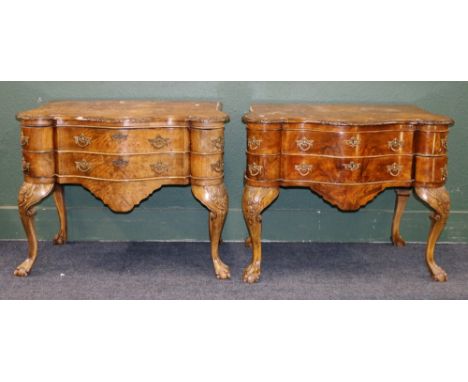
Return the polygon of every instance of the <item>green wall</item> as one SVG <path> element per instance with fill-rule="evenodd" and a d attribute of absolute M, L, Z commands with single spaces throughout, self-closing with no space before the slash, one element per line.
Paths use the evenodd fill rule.
<path fill-rule="evenodd" d="M 221 101 L 232 120 L 226 127 L 225 173 L 230 199 L 230 209 L 223 235 L 225 241 L 240 241 L 245 237 L 246 231 L 241 212 L 241 199 L 245 161 L 245 130 L 240 118 L 252 102 L 337 102 L 412 103 L 436 113 L 446 114 L 456 121 L 449 138 L 449 179 L 447 185 L 452 198 L 452 213 L 441 240 L 448 242 L 468 242 L 468 171 L 466 167 L 468 136 L 468 83 L 448 82 L 1 82 L 0 87 L 0 119 L 2 126 L 0 137 L 1 164 L 0 169 L 0 239 L 25 239 L 16 208 L 17 192 L 22 180 L 18 125 L 14 116 L 17 111 L 35 107 L 40 102 L 62 99 L 94 98 L 165 99 L 200 99 Z M 166 187 L 157 192 L 129 214 L 115 214 L 84 189 L 77 186 L 67 186 L 66 193 L 69 221 L 69 235 L 72 240 L 208 240 L 207 211 L 192 197 L 190 187 Z M 388 190 L 358 212 L 340 212 L 306 189 L 283 189 L 278 200 L 264 213 L 264 239 L 274 241 L 388 241 L 394 202 L 394 191 Z M 428 211 L 419 201 L 411 200 L 401 226 L 406 239 L 412 241 L 425 241 L 429 225 Z M 50 198 L 39 205 L 36 222 L 40 239 L 50 239 L 58 226 L 55 210 Z"/>

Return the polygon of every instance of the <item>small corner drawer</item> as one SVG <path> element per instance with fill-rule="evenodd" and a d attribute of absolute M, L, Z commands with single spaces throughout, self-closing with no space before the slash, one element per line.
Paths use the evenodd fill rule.
<path fill-rule="evenodd" d="M 140 154 L 128 156 L 124 155 L 96 154 L 84 153 L 58 153 L 58 176 L 72 176 L 87 177 L 110 180 L 157 178 L 176 177 L 185 177 L 190 175 L 190 161 L 189 154 L 152 154 L 148 155 Z"/>
<path fill-rule="evenodd" d="M 57 142 L 59 150 L 70 151 L 83 151 L 109 153 L 135 153 L 180 152 L 188 152 L 190 149 L 190 138 L 188 129 L 183 127 L 172 128 L 136 129 L 115 129 L 60 126 L 57 130 Z"/>
<path fill-rule="evenodd" d="M 310 154 L 336 156 L 366 156 L 396 154 L 408 154 L 412 153 L 413 143 L 413 132 L 404 131 L 360 132 L 356 133 L 340 132 L 323 132 L 302 130 L 284 130 L 282 140 L 282 152 L 288 154 Z"/>
<path fill-rule="evenodd" d="M 358 183 L 388 181 L 410 181 L 412 174 L 412 156 L 387 156 L 370 158 L 366 157 L 358 158 L 354 157 L 340 158 L 331 158 L 310 156 L 288 155 L 282 157 L 282 162 L 281 175 L 284 180 L 295 181 L 306 181 L 340 183 Z"/>

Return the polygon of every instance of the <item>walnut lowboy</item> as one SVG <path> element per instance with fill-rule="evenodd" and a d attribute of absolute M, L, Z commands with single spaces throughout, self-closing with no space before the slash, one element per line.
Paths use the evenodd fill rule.
<path fill-rule="evenodd" d="M 53 191 L 60 221 L 60 230 L 55 239 L 55 244 L 63 244 L 67 237 L 67 226 L 62 184 L 78 184 L 88 189 L 115 212 L 128 212 L 163 185 L 191 185 L 193 194 L 210 212 L 209 228 L 211 243 L 211 253 L 216 276 L 222 280 L 230 277 L 229 267 L 221 261 L 218 251 L 218 246 L 227 211 L 228 198 L 223 179 L 224 125 L 229 116 L 221 111 L 221 105 L 215 103 L 141 101 L 65 101 L 50 103 L 35 109 L 19 113 L 17 117 L 21 124 L 20 142 L 23 150 L 23 164 L 24 182 L 19 193 L 19 211 L 29 242 L 28 258 L 15 269 L 15 276 L 28 276 L 37 257 L 37 241 L 33 221 L 33 207 Z"/>
<path fill-rule="evenodd" d="M 400 221 L 411 190 L 433 210 L 433 222 L 429 235 L 426 252 L 426 261 L 433 278 L 438 281 L 446 281 L 447 275 L 434 261 L 435 244 L 443 229 L 449 213 L 450 199 L 444 184 L 447 179 L 447 141 L 448 129 L 454 123 L 450 118 L 430 113 L 411 105 L 276 105 L 260 104 L 251 107 L 251 111 L 242 118 L 247 127 L 247 166 L 243 202 L 243 210 L 249 233 L 248 243 L 253 249 L 252 261 L 244 272 L 244 281 L 251 283 L 259 280 L 261 272 L 261 212 L 279 196 L 279 187 L 308 187 L 332 205 L 347 211 L 356 210 L 365 205 L 387 188 L 396 188 L 397 198 L 392 229 L 392 241 L 398 247 L 405 244 L 399 233 Z"/>

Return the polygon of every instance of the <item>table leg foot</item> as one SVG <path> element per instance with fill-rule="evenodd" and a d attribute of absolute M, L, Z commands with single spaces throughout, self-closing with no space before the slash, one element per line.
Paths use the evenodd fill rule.
<path fill-rule="evenodd" d="M 243 281 L 250 283 L 256 282 L 260 279 L 261 271 L 261 262 L 262 258 L 261 249 L 261 212 L 265 209 L 279 196 L 279 188 L 265 187 L 254 187 L 246 185 L 244 189 L 243 198 L 243 211 L 244 217 L 249 233 L 250 240 L 245 243 L 250 244 L 252 248 L 252 259 L 250 264 L 245 269 L 243 275 Z"/>
<path fill-rule="evenodd" d="M 406 243 L 402 237 L 400 233 L 400 227 L 401 219 L 407 204 L 409 198 L 411 194 L 411 190 L 407 189 L 396 189 L 396 200 L 394 214 L 392 224 L 392 236 L 391 236 L 393 244 L 398 247 L 402 247 L 406 245 Z"/>
<path fill-rule="evenodd" d="M 219 245 L 221 234 L 227 214 L 228 206 L 228 196 L 224 184 L 209 186 L 192 186 L 192 191 L 196 199 L 209 209 L 209 227 L 211 246 L 211 255 L 216 277 L 223 280 L 231 278 L 229 267 L 221 260 L 219 253 Z"/>
<path fill-rule="evenodd" d="M 38 251 L 38 247 L 35 227 L 34 226 L 34 209 L 33 207 L 51 193 L 54 187 L 54 184 L 35 184 L 27 182 L 24 182 L 19 191 L 18 200 L 18 206 L 20 217 L 28 239 L 28 257 L 15 269 L 14 274 L 15 276 L 24 277 L 29 274 L 36 260 Z"/>
<path fill-rule="evenodd" d="M 434 280 L 442 282 L 447 281 L 447 273 L 435 262 L 435 245 L 440 236 L 441 233 L 444 228 L 449 215 L 450 207 L 450 198 L 448 192 L 445 187 L 433 188 L 429 188 L 417 187 L 415 190 L 420 199 L 424 201 L 427 205 L 431 207 L 434 211 L 431 217 L 432 221 L 426 249 L 426 262 Z"/>
<path fill-rule="evenodd" d="M 243 275 L 243 281 L 250 284 L 255 283 L 260 280 L 261 271 L 261 267 L 259 262 L 249 264 L 244 270 Z"/>
<path fill-rule="evenodd" d="M 67 240 L 67 221 L 65 205 L 63 191 L 63 185 L 57 184 L 54 189 L 53 195 L 59 218 L 60 226 L 59 232 L 55 236 L 53 242 L 56 245 L 60 245 L 64 244 Z"/>

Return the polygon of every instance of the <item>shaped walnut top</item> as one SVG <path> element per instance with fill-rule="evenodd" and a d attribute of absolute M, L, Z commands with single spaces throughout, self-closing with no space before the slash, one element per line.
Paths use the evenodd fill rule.
<path fill-rule="evenodd" d="M 222 105 L 218 102 L 207 102 L 185 101 L 172 102 L 164 101 L 126 100 L 114 100 L 78 101 L 56 101 L 45 104 L 37 108 L 17 113 L 17 119 L 23 121 L 34 120 L 76 121 L 91 122 L 114 123 L 124 126 L 145 123 L 184 123 L 194 122 L 199 123 L 224 123 L 229 121 L 228 115 L 222 111 Z"/>
<path fill-rule="evenodd" d="M 453 120 L 448 117 L 431 113 L 417 107 L 410 105 L 386 105 L 340 104 L 255 104 L 250 107 L 250 112 L 244 115 L 243 120 L 246 123 L 312 123 L 334 125 L 385 125 L 399 123 L 449 125 L 453 125 Z"/>

